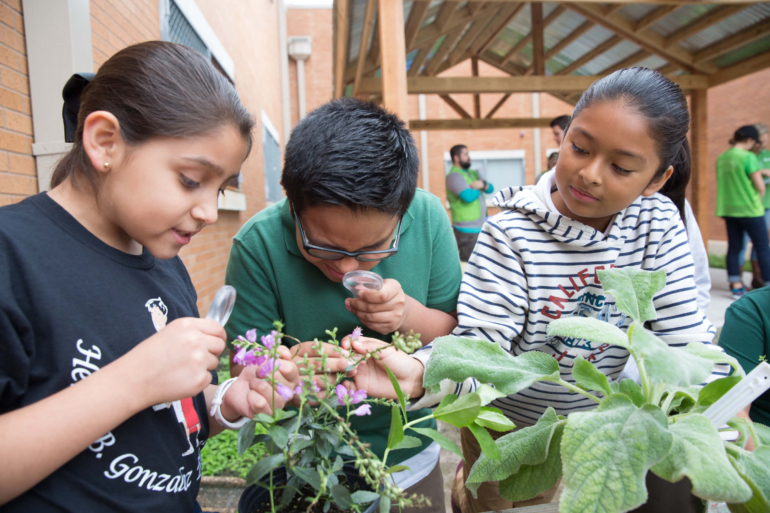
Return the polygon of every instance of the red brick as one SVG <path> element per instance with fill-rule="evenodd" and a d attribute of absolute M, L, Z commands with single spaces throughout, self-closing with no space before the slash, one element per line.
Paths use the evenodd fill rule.
<path fill-rule="evenodd" d="M 16 15 L 11 8 L 5 5 L 0 5 L 0 21 L 11 28 L 15 28 L 14 19 Z"/>
<path fill-rule="evenodd" d="M 36 176 L 36 165 L 34 157 L 14 154 L 9 154 L 8 157 L 10 169 L 12 173 Z"/>
<path fill-rule="evenodd" d="M 0 42 L 26 55 L 26 50 L 24 36 L 20 34 L 12 28 L 2 25 L 0 25 Z"/>
<path fill-rule="evenodd" d="M 7 131 L 0 131 L 0 149 L 2 149 L 20 153 L 30 154 L 31 150 L 31 138 L 23 135 Z"/>
<path fill-rule="evenodd" d="M 32 195 L 37 193 L 37 179 L 32 177 L 0 173 L 0 193 L 23 195 Z"/>
<path fill-rule="evenodd" d="M 5 124 L 7 129 L 29 135 L 33 135 L 32 124 L 32 119 L 28 116 L 23 114 L 19 114 L 9 111 L 5 112 Z"/>
<path fill-rule="evenodd" d="M 29 96 L 29 81 L 28 77 L 17 72 L 6 69 L 0 69 L 0 80 L 4 86 L 8 87 Z"/>
<path fill-rule="evenodd" d="M 21 0 L 2 0 L 2 3 L 7 5 L 9 6 L 16 11 L 20 13 L 21 13 L 22 9 Z"/>
<path fill-rule="evenodd" d="M 23 16 L 20 14 L 15 14 L 14 17 L 14 27 L 19 33 L 24 34 L 25 34 L 25 29 L 24 25 Z"/>
<path fill-rule="evenodd" d="M 8 195 L 2 194 L 0 194 L 0 207 L 10 205 L 13 203 L 12 199 L 13 197 Z"/>

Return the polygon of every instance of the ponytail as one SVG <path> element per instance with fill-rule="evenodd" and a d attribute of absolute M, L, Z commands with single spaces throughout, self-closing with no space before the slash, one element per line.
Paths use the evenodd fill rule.
<path fill-rule="evenodd" d="M 686 212 L 685 205 L 686 191 L 691 175 L 691 155 L 688 140 L 684 139 L 674 160 L 656 174 L 656 176 L 662 175 L 669 166 L 673 166 L 673 172 L 671 176 L 664 185 L 659 192 L 669 198 L 676 205 L 683 223 L 686 229 Z"/>

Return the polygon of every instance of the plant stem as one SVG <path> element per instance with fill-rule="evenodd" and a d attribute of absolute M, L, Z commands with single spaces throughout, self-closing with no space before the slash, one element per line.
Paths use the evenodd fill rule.
<path fill-rule="evenodd" d="M 405 430 L 412 427 L 414 425 L 430 419 L 435 417 L 431 413 L 430 415 L 411 421 L 404 425 L 403 428 Z"/>
<path fill-rule="evenodd" d="M 737 455 L 746 454 L 744 455 L 749 455 L 752 453 L 731 443 L 723 441 L 725 448 L 728 452 L 732 452 Z"/>
<path fill-rule="evenodd" d="M 559 378 L 558 380 L 553 380 L 553 382 L 557 383 L 572 391 L 584 396 L 592 400 L 597 403 L 601 403 L 602 400 L 586 391 Z"/>

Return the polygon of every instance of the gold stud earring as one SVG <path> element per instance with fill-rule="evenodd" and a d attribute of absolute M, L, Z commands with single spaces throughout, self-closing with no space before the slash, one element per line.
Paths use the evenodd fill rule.
<path fill-rule="evenodd" d="M 110 167 L 110 163 L 105 161 L 103 165 L 105 169 L 109 169 Z"/>

